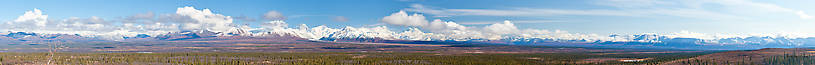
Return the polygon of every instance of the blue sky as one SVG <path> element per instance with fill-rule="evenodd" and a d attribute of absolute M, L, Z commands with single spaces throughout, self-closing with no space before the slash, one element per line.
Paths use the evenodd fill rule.
<path fill-rule="evenodd" d="M 286 22 L 290 24 L 326 25 L 332 27 L 352 26 L 356 27 L 379 24 L 383 24 L 379 19 L 401 10 L 411 13 L 419 13 L 427 16 L 427 20 L 440 19 L 470 26 L 484 26 L 494 23 L 499 23 L 506 19 L 512 21 L 521 29 L 536 29 L 563 30 L 572 32 L 593 33 L 632 33 L 655 32 L 678 32 L 684 30 L 695 32 L 712 33 L 768 32 L 815 32 L 815 19 L 808 15 L 815 15 L 815 4 L 808 4 L 815 1 L 809 0 L 729 0 L 695 1 L 647 0 L 507 0 L 365 0 L 350 1 L 340 0 L 211 0 L 69 0 L 5 0 L 0 2 L 0 21 L 10 21 L 15 19 L 26 11 L 36 8 L 42 10 L 44 14 L 49 15 L 49 19 L 65 19 L 71 17 L 85 18 L 95 16 L 108 20 L 114 20 L 131 15 L 152 12 L 158 14 L 172 14 L 178 7 L 190 6 L 200 9 L 209 9 L 216 13 L 234 17 L 248 17 L 257 21 L 236 20 L 235 23 L 246 24 L 254 24 L 267 21 L 261 17 L 269 11 L 277 11 L 287 18 Z M 346 17 L 348 21 L 333 21 L 337 17 Z"/>

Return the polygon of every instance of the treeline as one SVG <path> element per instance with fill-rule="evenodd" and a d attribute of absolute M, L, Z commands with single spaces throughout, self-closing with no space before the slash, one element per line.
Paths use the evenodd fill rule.
<path fill-rule="evenodd" d="M 765 50 L 759 51 L 755 50 L 751 51 L 735 52 L 723 54 L 701 57 L 686 59 L 679 60 L 676 64 L 687 65 L 810 65 L 815 64 L 815 50 L 807 49 L 782 49 L 784 50 L 778 49 L 780 50 Z"/>

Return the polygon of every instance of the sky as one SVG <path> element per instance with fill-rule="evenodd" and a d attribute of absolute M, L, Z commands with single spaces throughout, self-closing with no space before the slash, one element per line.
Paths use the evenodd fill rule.
<path fill-rule="evenodd" d="M 0 22 L 13 22 L 23 16 L 27 11 L 40 10 L 46 15 L 48 20 L 65 20 L 76 19 L 82 21 L 86 20 L 91 21 L 98 19 L 103 20 L 99 23 L 118 21 L 124 21 L 139 15 L 153 14 L 157 16 L 178 13 L 181 8 L 190 7 L 195 10 L 207 9 L 214 13 L 232 18 L 233 24 L 243 24 L 252 27 L 263 27 L 259 24 L 275 20 L 284 20 L 289 24 L 306 24 L 310 26 L 325 25 L 329 27 L 339 28 L 347 26 L 360 27 L 388 26 L 394 30 L 404 30 L 410 27 L 438 28 L 425 25 L 407 24 L 413 21 L 423 21 L 430 22 L 436 19 L 443 21 L 454 22 L 460 25 L 488 28 L 501 26 L 494 26 L 490 24 L 502 24 L 505 20 L 512 21 L 511 26 L 520 29 L 535 29 L 558 30 L 580 33 L 606 34 L 617 33 L 653 33 L 682 32 L 687 31 L 705 33 L 752 33 L 785 32 L 815 33 L 815 16 L 815 4 L 810 4 L 813 0 L 683 0 L 679 1 L 675 0 L 358 0 L 354 1 L 338 0 L 5 0 L 0 2 Z M 410 15 L 417 14 L 422 15 L 424 19 L 418 20 L 384 19 L 400 12 Z M 113 25 L 125 25 L 122 23 L 114 23 Z M 429 31 L 436 29 L 423 29 Z M 496 31 L 504 29 L 491 29 Z"/>

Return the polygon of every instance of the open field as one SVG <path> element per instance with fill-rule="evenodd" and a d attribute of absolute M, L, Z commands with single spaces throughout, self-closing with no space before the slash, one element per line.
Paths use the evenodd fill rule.
<path fill-rule="evenodd" d="M 470 65 L 474 64 L 479 65 L 530 65 L 553 64 L 655 64 L 668 61 L 693 57 L 699 55 L 707 54 L 713 52 L 685 53 L 666 53 L 644 54 L 619 54 L 597 55 L 590 53 L 530 53 L 508 54 L 497 53 L 479 54 L 450 54 L 428 53 L 349 53 L 329 52 L 307 53 L 279 53 L 227 52 L 196 52 L 192 53 L 56 53 L 51 62 L 54 64 L 91 65 L 98 65 L 102 64 L 107 65 L 135 64 L 168 65 L 186 64 L 199 65 L 206 65 L 210 64 L 225 65 L 250 64 L 261 65 L 292 64 L 306 64 L 313 65 L 336 64 L 363 64 L 367 65 L 376 64 L 414 64 L 437 65 Z M 46 53 L 7 53 L 0 53 L 0 61 L 3 65 L 26 64 L 46 64 L 50 56 Z M 647 60 L 636 62 L 624 62 L 620 60 L 633 59 L 644 59 L 648 58 Z"/>
<path fill-rule="evenodd" d="M 441 53 L 448 54 L 471 53 L 555 53 L 578 52 L 606 53 L 607 54 L 625 54 L 648 53 L 673 53 L 696 52 L 701 52 L 703 51 L 691 50 L 663 50 L 641 49 L 626 49 L 604 48 L 571 47 L 549 46 L 506 45 L 496 44 L 410 44 L 388 43 L 364 43 L 342 42 L 273 42 L 263 41 L 241 42 L 188 42 L 172 41 L 168 42 L 162 41 L 155 41 L 153 42 L 144 42 L 140 43 L 124 42 L 92 42 L 88 43 L 70 42 L 29 43 L 7 44 L 0 44 L 0 52 L 47 52 L 49 49 L 49 44 L 59 47 L 56 51 L 59 52 L 82 52 L 105 53 L 149 52 L 387 52 L 424 53 Z"/>
<path fill-rule="evenodd" d="M 12 44 L 0 45 L 0 61 L 4 65 L 27 64 L 46 64 L 50 62 L 54 64 L 89 65 L 113 65 L 130 64 L 167 65 L 190 64 L 194 65 L 209 64 L 225 65 L 246 64 L 272 65 L 283 64 L 308 64 L 312 65 L 335 64 L 416 64 L 443 65 L 516 65 L 522 64 L 529 65 L 552 64 L 655 64 L 680 59 L 684 59 L 701 55 L 713 53 L 719 51 L 675 50 L 622 49 L 602 48 L 567 47 L 543 46 L 507 45 L 483 44 L 408 44 L 386 43 L 336 43 L 314 42 L 157 42 L 131 43 L 121 42 L 119 43 L 48 43 Z M 48 53 L 48 44 L 56 46 L 54 56 Z"/>
<path fill-rule="evenodd" d="M 168 65 L 189 64 L 194 65 L 209 64 L 224 65 L 247 64 L 259 65 L 298 64 L 320 65 L 329 64 L 414 64 L 437 65 L 541 65 L 581 64 L 592 65 L 647 64 L 670 65 L 703 64 L 789 64 L 797 65 L 802 64 L 813 64 L 815 50 L 802 48 L 790 49 L 773 48 L 756 50 L 713 51 L 695 50 L 640 49 L 569 47 L 513 45 L 479 44 L 410 44 L 388 43 L 336 43 L 314 42 L 162 42 L 131 43 L 120 42 L 116 43 L 36 43 L 0 45 L 0 62 L 4 65 L 31 64 L 37 65 L 50 63 L 55 64 L 88 65 L 116 65 L 127 64 Z M 52 55 L 48 53 L 48 49 L 54 49 L 56 53 Z M 52 44 L 55 48 L 48 48 Z"/>
<path fill-rule="evenodd" d="M 684 59 L 677 60 L 665 63 L 665 65 L 686 65 L 690 64 L 695 65 L 720 65 L 724 64 L 743 65 L 810 65 L 815 64 L 815 53 L 815 49 L 795 48 L 788 48 L 790 49 L 782 48 L 764 48 L 766 49 L 753 50 L 737 51 L 733 51 L 723 52 L 705 55 L 700 56 L 692 58 Z"/>

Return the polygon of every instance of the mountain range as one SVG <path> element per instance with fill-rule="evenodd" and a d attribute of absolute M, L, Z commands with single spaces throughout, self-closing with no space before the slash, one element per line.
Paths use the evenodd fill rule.
<path fill-rule="evenodd" d="M 268 40 L 279 41 L 307 41 L 330 42 L 365 42 L 388 43 L 423 44 L 496 44 L 519 45 L 567 46 L 584 47 L 623 48 L 652 48 L 675 49 L 694 49 L 717 50 L 753 49 L 766 48 L 785 48 L 806 47 L 815 46 L 815 37 L 800 38 L 774 37 L 767 36 L 763 37 L 756 36 L 713 39 L 670 37 L 670 35 L 650 34 L 618 35 L 609 35 L 608 38 L 618 39 L 622 39 L 626 41 L 595 40 L 593 39 L 567 39 L 547 38 L 512 35 L 501 35 L 499 39 L 490 39 L 483 37 L 463 37 L 447 36 L 439 34 L 421 32 L 423 31 L 414 27 L 402 32 L 395 32 L 389 31 L 387 27 L 361 28 L 347 27 L 340 29 L 329 28 L 324 26 L 320 26 L 309 28 L 302 24 L 298 29 L 286 28 L 281 27 L 279 28 L 267 29 L 267 32 L 250 31 L 244 28 L 234 28 L 228 31 L 222 32 L 215 32 L 206 30 L 196 31 L 187 31 L 169 32 L 157 35 L 139 34 L 135 36 L 122 36 L 121 39 L 104 39 L 108 37 L 85 36 L 78 34 L 46 34 L 27 32 L 13 32 L 11 31 L 3 33 L 0 37 L 0 43 L 14 44 L 23 43 L 62 42 L 123 42 L 146 41 L 175 41 L 198 40 L 215 41 L 230 40 L 253 39 L 260 41 Z"/>

